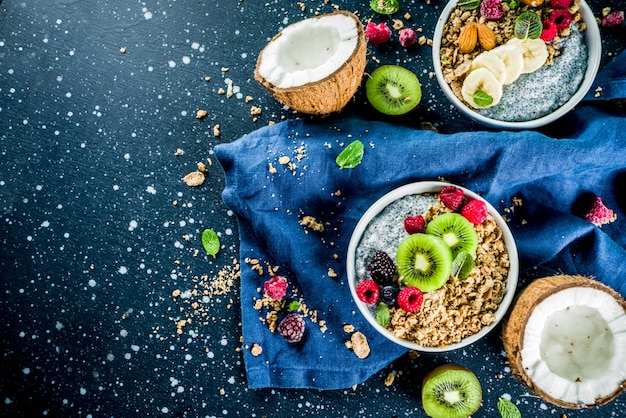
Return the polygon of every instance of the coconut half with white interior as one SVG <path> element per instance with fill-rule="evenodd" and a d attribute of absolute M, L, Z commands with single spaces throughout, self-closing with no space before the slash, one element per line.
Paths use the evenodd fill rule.
<path fill-rule="evenodd" d="M 623 391 L 626 384 L 626 302 L 618 292 L 596 280 L 580 276 L 558 275 L 535 280 L 521 292 L 508 318 L 503 322 L 502 337 L 505 351 L 513 371 L 532 391 L 543 399 L 560 407 L 574 409 L 593 407 L 605 404 L 613 400 Z"/>
<path fill-rule="evenodd" d="M 361 83 L 366 63 L 366 40 L 363 27 L 357 16 L 350 12 L 340 10 L 335 12 L 302 20 L 288 26 L 270 40 L 258 57 L 254 77 L 263 86 L 280 102 L 292 109 L 306 114 L 328 114 L 340 111 L 354 95 Z"/>

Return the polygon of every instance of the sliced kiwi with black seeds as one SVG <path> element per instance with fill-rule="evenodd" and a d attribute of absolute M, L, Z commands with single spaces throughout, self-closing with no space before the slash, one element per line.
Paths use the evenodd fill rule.
<path fill-rule="evenodd" d="M 417 233 L 408 236 L 400 243 L 397 249 L 396 258 L 397 270 L 405 285 L 417 287 L 423 292 L 429 292 L 441 288 L 450 277 L 453 259 L 451 251 L 447 244 L 439 237 L 421 233 Z"/>
<path fill-rule="evenodd" d="M 428 373 L 424 379 L 422 387 L 422 405 L 427 415 L 433 418 L 465 418 L 473 414 L 480 408 L 482 400 L 482 389 L 479 380 L 470 370 L 462 366 L 453 364 L 447 364 L 438 367 Z"/>
<path fill-rule="evenodd" d="M 366 95 L 368 100 L 373 107 L 383 114 L 397 116 L 406 114 L 413 110 L 420 103 L 422 95 L 420 82 L 415 74 L 406 68 L 396 65 L 383 65 L 374 70 L 366 82 Z"/>
<path fill-rule="evenodd" d="M 478 238 L 476 232 L 472 223 L 468 221 L 465 217 L 457 213 L 449 212 L 435 217 L 429 222 L 425 229 L 424 233 L 435 235 L 441 237 L 444 241 L 451 249 L 454 256 L 463 251 L 468 253 L 474 257 L 478 246 Z"/>

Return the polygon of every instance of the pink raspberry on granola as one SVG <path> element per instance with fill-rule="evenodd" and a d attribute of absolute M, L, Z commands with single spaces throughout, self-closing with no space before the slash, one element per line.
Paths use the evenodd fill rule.
<path fill-rule="evenodd" d="M 287 279 L 282 276 L 273 276 L 272 278 L 264 283 L 264 291 L 266 295 L 275 300 L 280 300 L 285 296 L 287 287 Z"/>
<path fill-rule="evenodd" d="M 407 48 L 408 48 L 413 45 L 417 42 L 417 36 L 414 30 L 410 28 L 404 28 L 399 31 L 399 41 L 402 47 Z"/>
<path fill-rule="evenodd" d="M 571 13 L 566 9 L 555 9 L 550 15 L 550 20 L 555 23 L 558 31 L 566 30 L 570 25 L 573 19 Z"/>
<path fill-rule="evenodd" d="M 459 208 L 462 203 L 464 198 L 464 194 L 462 190 L 456 187 L 452 186 L 444 186 L 440 192 L 439 197 L 443 204 L 450 209 L 455 210 Z"/>
<path fill-rule="evenodd" d="M 483 0 L 480 5 L 480 14 L 485 17 L 485 19 L 494 21 L 499 19 L 503 17 L 504 13 L 501 0 Z"/>
<path fill-rule="evenodd" d="M 599 227 L 606 224 L 613 222 L 617 217 L 613 210 L 606 207 L 600 197 L 596 196 L 594 199 L 593 204 L 591 208 L 585 215 L 585 219 L 590 222 Z"/>
<path fill-rule="evenodd" d="M 557 34 L 557 30 L 556 25 L 553 21 L 549 20 L 544 20 L 543 23 L 543 29 L 541 34 L 540 37 L 546 43 L 551 41 L 555 38 Z"/>
<path fill-rule="evenodd" d="M 488 213 L 488 209 L 485 203 L 481 200 L 477 199 L 473 199 L 466 203 L 461 210 L 461 214 L 473 224 L 476 225 L 483 223 L 487 218 Z"/>
<path fill-rule="evenodd" d="M 370 43 L 374 45 L 378 45 L 388 41 L 391 36 L 391 31 L 387 24 L 383 23 L 376 24 L 370 21 L 365 28 L 365 34 Z"/>
<path fill-rule="evenodd" d="M 570 7 L 571 3 L 572 0 L 550 0 L 550 6 L 555 9 L 560 9 L 558 8 L 566 9 Z"/>

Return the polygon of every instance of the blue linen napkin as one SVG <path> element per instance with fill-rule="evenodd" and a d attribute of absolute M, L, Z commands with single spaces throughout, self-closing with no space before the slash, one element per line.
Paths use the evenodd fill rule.
<path fill-rule="evenodd" d="M 626 97 L 626 54 L 622 54 L 599 75 L 597 85 L 604 86 L 600 97 L 592 96 L 557 124 L 569 138 L 556 140 L 538 132 L 473 132 L 448 135 L 344 116 L 317 120 L 291 120 L 254 131 L 232 143 L 219 145 L 214 149 L 227 177 L 222 199 L 238 215 L 241 246 L 241 298 L 243 346 L 248 383 L 251 388 L 278 387 L 332 389 L 350 387 L 363 381 L 407 351 L 379 336 L 359 314 L 349 291 L 344 264 L 350 235 L 360 217 L 373 202 L 392 189 L 411 182 L 442 178 L 480 193 L 502 213 L 512 207 L 509 224 L 517 243 L 523 277 L 549 272 L 594 276 L 626 296 L 626 114 L 598 101 Z M 254 305 L 263 295 L 262 285 L 269 276 L 266 268 L 262 277 L 245 262 L 248 257 L 279 268 L 277 273 L 289 279 L 288 296 L 300 297 L 309 310 L 317 310 L 317 323 L 308 318 L 304 342 L 292 345 L 275 332 L 271 332 L 264 318 L 267 311 Z M 598 195 L 617 215 L 617 220 L 600 228 L 583 219 L 578 207 L 588 195 Z M 339 169 L 334 159 L 344 146 L 358 138 L 366 145 L 363 162 L 354 169 Z M 344 345 L 351 335 L 342 328 L 347 323 L 366 335 L 372 352 L 366 359 L 360 359 Z M 310 230 L 299 222 L 307 215 L 324 224 L 324 232 Z M 524 204 L 513 208 L 512 197 L 520 198 Z M 258 354 L 251 349 L 255 344 L 263 350 Z M 288 157 L 291 165 L 280 159 Z"/>

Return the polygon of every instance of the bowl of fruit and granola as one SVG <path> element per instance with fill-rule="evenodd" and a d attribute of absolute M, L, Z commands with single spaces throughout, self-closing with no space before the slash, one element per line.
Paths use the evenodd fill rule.
<path fill-rule="evenodd" d="M 538 128 L 559 119 L 575 107 L 589 91 L 599 68 L 601 55 L 601 41 L 599 29 L 593 13 L 584 0 L 450 0 L 438 19 L 433 39 L 433 65 L 438 82 L 446 96 L 463 115 L 488 127 L 515 130 Z"/>
<path fill-rule="evenodd" d="M 444 182 L 424 181 L 409 184 L 390 191 L 375 202 L 362 216 L 352 234 L 347 253 L 347 274 L 352 296 L 359 310 L 376 330 L 391 341 L 414 350 L 426 352 L 439 352 L 453 350 L 469 345 L 488 334 L 506 314 L 516 291 L 519 269 L 518 255 L 513 237 L 504 219 L 491 204 L 477 194 L 463 187 Z"/>

